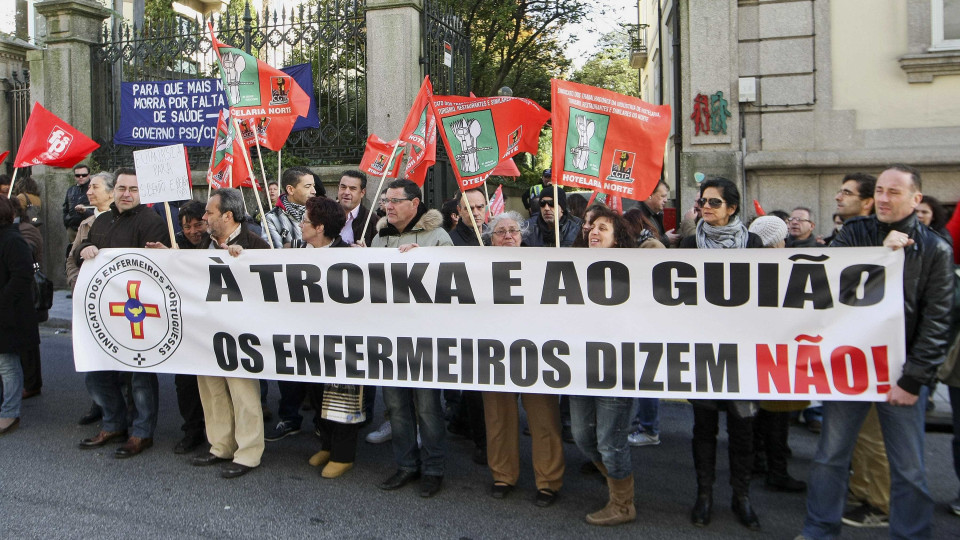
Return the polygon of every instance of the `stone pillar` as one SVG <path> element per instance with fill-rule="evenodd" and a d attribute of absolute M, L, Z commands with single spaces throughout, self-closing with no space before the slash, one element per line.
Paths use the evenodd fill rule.
<path fill-rule="evenodd" d="M 45 40 L 46 48 L 26 53 L 31 73 L 31 98 L 82 132 L 90 135 L 92 126 L 91 45 L 99 42 L 103 22 L 110 13 L 95 0 L 45 0 L 34 4 L 36 12 L 45 19 L 47 34 Z M 43 202 L 42 211 L 46 273 L 59 288 L 66 285 L 65 270 L 63 263 L 68 235 L 62 225 L 62 205 L 66 189 L 75 182 L 71 170 L 37 165 L 32 172 L 41 189 Z"/>
<path fill-rule="evenodd" d="M 367 119 L 368 133 L 376 134 L 386 140 L 392 140 L 398 136 L 423 79 L 420 63 L 422 44 L 421 14 L 423 10 L 423 0 L 366 0 L 366 36 Z M 377 197 L 376 189 L 379 179 L 371 180 L 367 193 L 367 205 Z"/>

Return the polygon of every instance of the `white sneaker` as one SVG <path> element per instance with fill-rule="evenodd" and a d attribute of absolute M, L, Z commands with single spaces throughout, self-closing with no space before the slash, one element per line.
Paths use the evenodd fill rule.
<path fill-rule="evenodd" d="M 636 447 L 644 446 L 659 445 L 661 441 L 660 442 L 659 434 L 654 434 L 652 435 L 642 431 L 638 430 L 628 435 L 628 441 L 631 446 Z"/>
<path fill-rule="evenodd" d="M 376 430 L 367 434 L 365 438 L 366 442 L 373 444 L 379 444 L 387 442 L 392 439 L 392 429 L 390 421 L 387 420 Z"/>

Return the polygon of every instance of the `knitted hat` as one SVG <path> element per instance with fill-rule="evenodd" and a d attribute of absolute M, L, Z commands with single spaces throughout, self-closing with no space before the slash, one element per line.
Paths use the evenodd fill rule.
<path fill-rule="evenodd" d="M 770 247 L 785 239 L 789 233 L 785 222 L 777 216 L 759 216 L 751 224 L 748 231 L 755 234 L 761 238 L 764 247 Z"/>
<path fill-rule="evenodd" d="M 557 188 L 557 201 L 565 213 L 567 210 L 567 199 L 565 191 L 561 188 Z M 540 195 L 540 199 L 549 198 L 547 199 L 553 200 L 554 193 L 552 188 L 550 189 L 544 189 Z"/>

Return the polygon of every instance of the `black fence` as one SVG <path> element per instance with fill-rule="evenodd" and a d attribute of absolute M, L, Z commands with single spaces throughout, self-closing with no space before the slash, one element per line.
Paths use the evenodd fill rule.
<path fill-rule="evenodd" d="M 31 111 L 29 72 L 26 68 L 20 72 L 12 71 L 10 79 L 5 78 L 0 80 L 9 112 L 9 132 L 11 144 L 9 148 L 5 149 L 10 151 L 10 155 L 4 162 L 4 169 L 7 174 L 12 174 L 14 159 L 17 153 Z M 30 169 L 18 173 L 24 177 L 30 175 Z"/>
<path fill-rule="evenodd" d="M 120 91 L 122 82 L 161 81 L 219 77 L 219 70 L 211 44 L 207 24 L 212 23 L 218 40 L 246 51 L 273 66 L 280 67 L 311 62 L 320 127 L 292 133 L 283 151 L 284 165 L 331 165 L 360 162 L 367 134 L 366 117 L 366 34 L 364 0 L 320 0 L 319 4 L 290 10 L 269 10 L 264 14 L 251 13 L 248 4 L 243 15 L 214 16 L 207 20 L 191 20 L 179 17 L 132 27 L 122 23 L 104 26 L 102 42 L 92 47 L 94 69 L 91 78 L 93 97 L 93 137 L 102 147 L 93 155 L 99 167 L 108 169 L 131 164 L 134 147 L 114 144 L 113 139 L 120 122 Z M 203 170 L 209 164 L 210 146 L 189 148 L 191 168 Z"/>

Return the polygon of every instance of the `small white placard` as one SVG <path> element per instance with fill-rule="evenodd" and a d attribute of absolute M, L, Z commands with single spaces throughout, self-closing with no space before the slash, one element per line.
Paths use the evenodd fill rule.
<path fill-rule="evenodd" d="M 134 151 L 133 156 L 138 182 L 141 203 L 145 204 L 169 201 L 190 200 L 192 196 L 189 179 L 189 166 L 184 144 L 178 144 L 144 150 Z"/>

